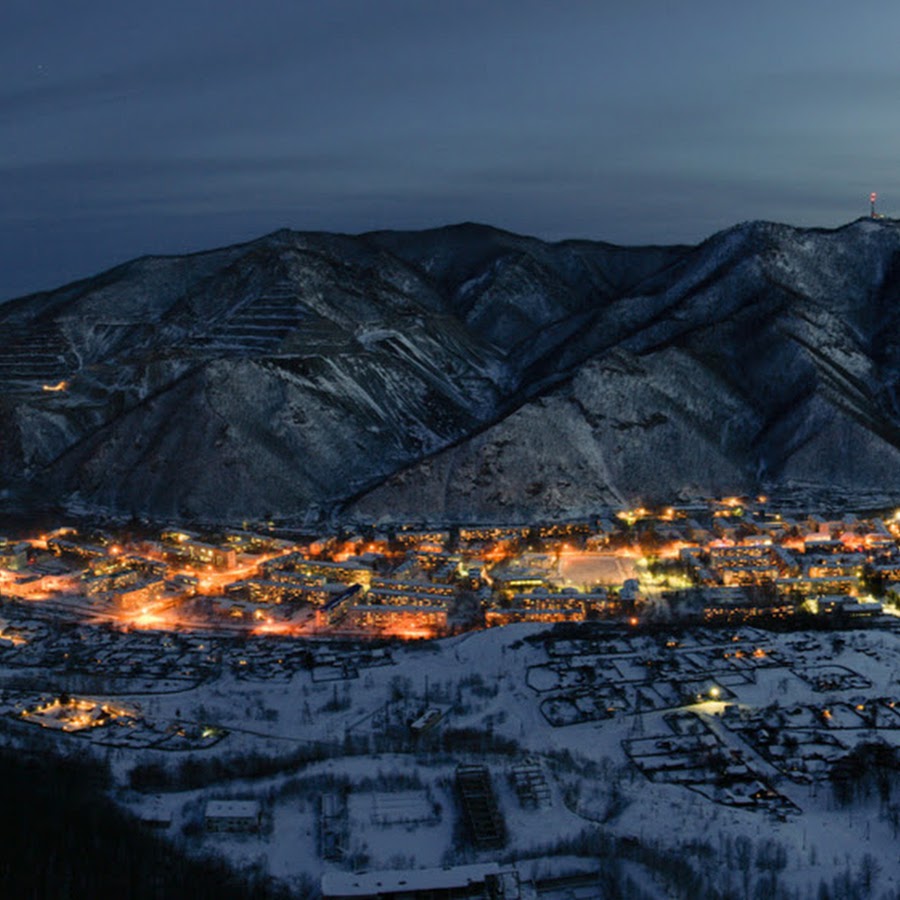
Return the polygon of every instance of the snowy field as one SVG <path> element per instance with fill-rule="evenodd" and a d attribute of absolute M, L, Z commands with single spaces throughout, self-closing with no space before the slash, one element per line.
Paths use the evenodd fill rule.
<path fill-rule="evenodd" d="M 510 626 L 428 643 L 397 645 L 366 659 L 349 647 L 313 646 L 305 668 L 284 667 L 289 644 L 279 639 L 240 642 L 217 639 L 204 648 L 221 659 L 206 679 L 169 692 L 119 692 L 114 703 L 129 714 L 101 715 L 104 698 L 95 691 L 81 731 L 48 726 L 47 706 L 52 694 L 15 687 L 23 672 L 9 662 L 3 670 L 4 739 L 15 743 L 38 733 L 65 749 L 92 748 L 113 767 L 119 802 L 139 815 L 162 811 L 172 818 L 165 831 L 193 852 L 212 851 L 305 888 L 327 871 L 420 867 L 517 860 L 524 877 L 607 867 L 647 896 L 686 896 L 688 871 L 704 891 L 715 888 L 737 895 L 816 896 L 823 881 L 830 892 L 851 884 L 860 896 L 895 896 L 900 890 L 900 778 L 868 756 L 849 768 L 846 760 L 858 746 L 900 747 L 900 634 L 887 622 L 857 631 L 777 634 L 750 628 L 649 635 L 608 632 L 592 639 L 554 638 L 537 626 Z M 489 773 L 507 839 L 501 848 L 479 848 L 468 838 L 454 778 L 460 763 L 484 765 Z M 259 832 L 213 835 L 204 829 L 203 805 L 210 799 L 259 800 L 264 814 Z M 513 775 L 526 759 L 542 800 L 533 803 Z M 441 721 L 417 736 L 408 726 L 427 709 L 440 709 Z M 129 730 L 163 736 L 155 746 L 132 746 L 122 736 Z M 349 677 L 318 680 L 318 657 Z M 52 672 L 30 669 L 30 681 L 59 685 Z M 848 775 L 838 782 L 828 776 L 837 764 Z M 342 656 L 355 657 L 358 665 L 340 666 Z"/>

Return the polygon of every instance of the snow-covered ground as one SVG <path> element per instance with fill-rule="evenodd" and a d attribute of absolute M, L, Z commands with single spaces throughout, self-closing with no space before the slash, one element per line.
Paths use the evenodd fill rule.
<path fill-rule="evenodd" d="M 473 862 L 590 857 L 604 841 L 613 839 L 636 884 L 663 897 L 674 888 L 668 863 L 679 858 L 712 884 L 729 885 L 739 896 L 767 877 L 803 896 L 847 875 L 856 885 L 872 882 L 873 897 L 900 891 L 900 782 L 845 803 L 826 775 L 828 766 L 861 743 L 900 746 L 900 634 L 888 624 L 859 631 L 775 634 L 752 629 L 651 636 L 625 633 L 596 640 L 543 640 L 540 626 L 513 626 L 390 649 L 391 664 L 360 668 L 356 679 L 316 682 L 311 667 L 274 680 L 247 678 L 230 658 L 280 653 L 283 641 L 244 646 L 221 640 L 222 673 L 175 693 L 118 695 L 115 702 L 183 738 L 153 749 L 105 745 L 117 726 L 113 721 L 73 734 L 43 731 L 61 746 L 92 746 L 109 761 L 119 786 L 115 797 L 138 814 L 162 810 L 172 814 L 168 833 L 193 851 L 212 851 L 299 885 L 330 870 L 427 867 Z M 453 780 L 460 762 L 487 766 L 507 833 L 506 848 L 478 850 L 467 841 Z M 259 834 L 207 834 L 201 817 L 206 799 L 260 799 L 265 819 Z M 512 780 L 512 768 L 529 758 L 546 782 L 549 800 L 536 809 L 522 805 Z M 133 767 L 152 763 L 185 780 L 139 791 L 129 786 Z M 40 726 L 23 720 L 17 691 L 4 691 L 5 708 L 22 722 L 12 734 L 33 734 Z M 441 709 L 443 719 L 416 738 L 407 725 L 427 708 Z M 328 804 L 339 850 L 322 858 L 323 810 Z M 822 691 L 810 671 L 852 672 L 852 677 Z M 210 728 L 226 737 L 178 750 Z M 221 767 L 209 778 L 196 772 L 218 760 Z M 240 769 L 234 761 L 252 756 L 259 766 Z M 18 671 L 7 665 L 3 684 Z"/>

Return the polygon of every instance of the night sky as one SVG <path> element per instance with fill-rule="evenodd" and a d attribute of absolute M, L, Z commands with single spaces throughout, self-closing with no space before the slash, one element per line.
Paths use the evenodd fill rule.
<path fill-rule="evenodd" d="M 660 0 L 192 0 L 2 0 L 0 12 L 0 299 L 57 285 L 144 253 L 205 249 L 283 228 L 356 232 L 383 228 L 417 228 L 473 220 L 547 238 L 588 237 L 623 243 L 693 242 L 740 220 L 763 218 L 805 225 L 835 226 L 867 212 L 868 191 L 878 190 L 882 212 L 900 212 L 896 157 L 900 141 L 900 4 L 885 2 Z"/>

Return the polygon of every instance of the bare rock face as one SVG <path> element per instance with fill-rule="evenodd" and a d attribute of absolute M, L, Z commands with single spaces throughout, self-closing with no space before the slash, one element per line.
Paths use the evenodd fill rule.
<path fill-rule="evenodd" d="M 586 514 L 608 505 L 804 485 L 812 489 L 900 498 L 900 228 L 894 222 L 862 220 L 831 232 L 752 222 L 715 235 L 698 247 L 630 248 L 580 241 L 550 244 L 472 224 L 415 233 L 385 232 L 356 236 L 279 232 L 248 244 L 186 257 L 141 259 L 80 283 L 0 305 L 0 502 L 19 509 L 60 503 L 83 510 L 209 521 L 276 516 L 307 520 L 330 514 L 369 520 L 517 520 Z"/>

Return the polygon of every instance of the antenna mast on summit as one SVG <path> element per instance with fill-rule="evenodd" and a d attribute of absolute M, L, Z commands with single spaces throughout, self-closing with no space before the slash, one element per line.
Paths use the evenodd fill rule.
<path fill-rule="evenodd" d="M 877 193 L 873 191 L 870 194 L 870 218 L 877 218 L 875 209 L 875 205 L 877 198 Z"/>

